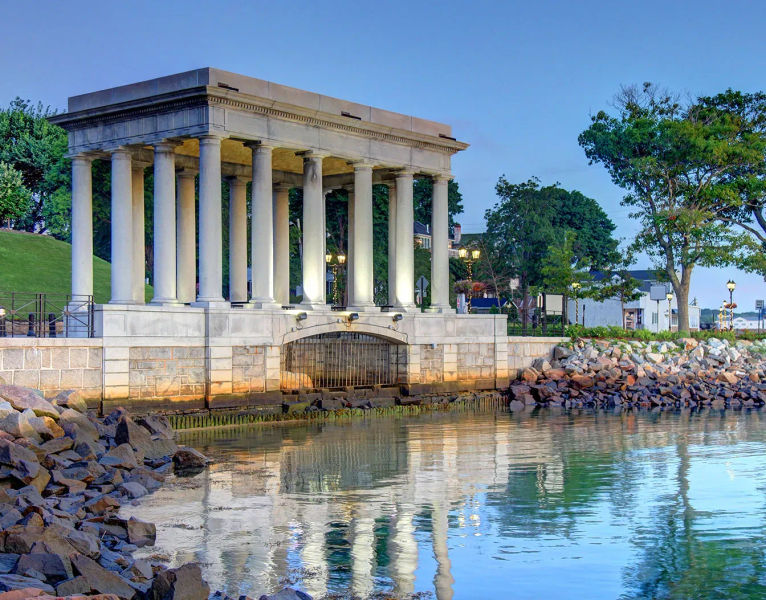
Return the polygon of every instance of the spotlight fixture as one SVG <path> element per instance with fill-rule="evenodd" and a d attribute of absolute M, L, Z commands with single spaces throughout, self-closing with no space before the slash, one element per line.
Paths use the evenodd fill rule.
<path fill-rule="evenodd" d="M 307 319 L 307 313 L 305 312 L 300 312 L 296 314 L 296 320 L 299 321 L 299 322 Z"/>
<path fill-rule="evenodd" d="M 348 322 L 352 322 L 358 320 L 359 318 L 359 314 L 355 312 L 351 312 L 353 313 L 348 314 L 347 318 Z"/>
<path fill-rule="evenodd" d="M 394 322 L 397 322 L 402 320 L 403 319 L 403 315 L 400 313 L 396 313 L 392 318 Z"/>

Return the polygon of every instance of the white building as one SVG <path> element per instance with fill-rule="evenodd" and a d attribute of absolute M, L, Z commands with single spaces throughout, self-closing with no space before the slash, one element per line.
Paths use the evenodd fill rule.
<path fill-rule="evenodd" d="M 650 289 L 652 285 L 666 285 L 668 290 L 672 290 L 671 286 L 658 281 L 653 270 L 634 270 L 629 273 L 640 282 L 641 297 L 638 301 L 624 303 L 624 313 L 619 299 L 615 298 L 600 302 L 592 299 L 581 299 L 577 302 L 571 299 L 568 303 L 568 318 L 571 323 L 577 322 L 587 327 L 604 326 L 622 326 L 628 329 L 644 329 L 655 332 L 678 328 L 678 307 L 675 294 L 670 302 L 671 317 L 669 322 L 667 299 L 659 302 L 650 299 Z M 699 306 L 691 303 L 688 307 L 689 313 L 689 330 L 699 330 L 701 310 Z M 604 276 L 598 272 L 594 277 L 597 281 Z"/>

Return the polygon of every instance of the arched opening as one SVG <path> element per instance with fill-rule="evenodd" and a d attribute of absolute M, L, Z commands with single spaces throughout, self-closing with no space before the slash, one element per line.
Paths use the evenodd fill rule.
<path fill-rule="evenodd" d="M 406 345 L 366 333 L 348 332 L 327 332 L 286 343 L 281 350 L 281 390 L 286 391 L 306 390 L 326 388 L 333 389 L 349 387 L 370 387 L 376 385 L 396 385 L 406 372 Z"/>

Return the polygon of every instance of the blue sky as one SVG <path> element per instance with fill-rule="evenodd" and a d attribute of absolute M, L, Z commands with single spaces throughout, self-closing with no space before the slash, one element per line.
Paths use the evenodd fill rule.
<path fill-rule="evenodd" d="M 715 93 L 729 87 L 750 91 L 766 89 L 765 4 L 754 2 L 475 2 L 184 2 L 171 0 L 162 2 L 4 2 L 0 31 L 0 104 L 5 105 L 16 95 L 64 109 L 67 96 L 204 66 L 212 66 L 451 124 L 455 135 L 472 146 L 454 159 L 453 170 L 464 194 L 465 214 L 460 218 L 466 231 L 481 231 L 484 211 L 495 202 L 494 185 L 501 173 L 516 182 L 537 175 L 544 183 L 559 182 L 597 199 L 618 226 L 617 236 L 628 239 L 636 229 L 619 203 L 622 193 L 610 181 L 602 167 L 589 165 L 576 141 L 593 112 L 606 107 L 620 85 L 652 81 L 685 94 Z M 764 279 L 729 269 L 697 271 L 691 290 L 703 306 L 717 306 L 726 294 L 725 281 L 731 277 L 738 282 L 736 297 L 742 309 L 751 309 L 755 299 L 766 297 Z"/>

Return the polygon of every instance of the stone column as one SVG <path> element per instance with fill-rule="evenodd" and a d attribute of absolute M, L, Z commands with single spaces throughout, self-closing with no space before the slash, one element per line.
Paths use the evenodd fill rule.
<path fill-rule="evenodd" d="M 273 147 L 258 143 L 252 146 L 252 170 L 253 174 L 252 191 L 252 255 L 251 259 L 252 271 L 252 295 L 251 302 L 255 308 L 279 308 L 274 299 L 274 274 L 273 270 L 274 258 L 272 161 Z"/>
<path fill-rule="evenodd" d="M 230 302 L 247 303 L 247 234 L 246 179 L 241 177 L 232 177 L 228 179 L 229 185 L 229 290 Z"/>
<path fill-rule="evenodd" d="M 222 293 L 222 222 L 221 199 L 221 137 L 214 135 L 204 135 L 199 140 L 199 162 L 200 168 L 199 191 L 199 292 L 196 300 L 200 305 L 209 306 L 213 303 L 225 303 Z"/>
<path fill-rule="evenodd" d="M 155 145 L 154 160 L 154 264 L 153 275 L 154 295 L 151 304 L 177 304 L 176 253 L 176 218 L 175 159 L 174 144 L 161 143 Z"/>
<path fill-rule="evenodd" d="M 110 304 L 133 304 L 133 271 L 132 264 L 133 248 L 132 225 L 132 160 L 130 152 L 126 148 L 120 147 L 112 152 L 111 159 L 111 295 Z"/>
<path fill-rule="evenodd" d="M 177 220 L 176 237 L 177 249 L 176 256 L 177 264 L 176 268 L 177 298 L 180 303 L 193 303 L 196 298 L 196 227 L 195 178 L 196 170 L 184 169 L 177 172 Z"/>
<path fill-rule="evenodd" d="M 347 195 L 348 209 L 347 244 L 346 270 L 347 274 L 346 289 L 346 307 L 356 307 L 354 285 L 354 262 L 356 254 L 354 247 L 355 211 L 356 203 L 356 199 L 354 185 L 346 187 Z"/>
<path fill-rule="evenodd" d="M 322 185 L 322 163 L 323 155 L 311 152 L 304 155 L 303 192 L 303 296 L 302 307 L 308 309 L 322 309 L 326 307 L 326 287 L 324 205 L 324 197 Z"/>
<path fill-rule="evenodd" d="M 449 242 L 448 189 L 449 175 L 439 174 L 433 177 L 432 214 L 431 279 L 431 303 L 429 311 L 445 313 L 454 311 L 449 304 Z"/>
<path fill-rule="evenodd" d="M 388 288 L 388 304 L 392 306 L 396 304 L 396 200 L 396 187 L 394 181 L 387 184 L 388 190 Z"/>
<path fill-rule="evenodd" d="M 274 263 L 274 290 L 275 300 L 278 305 L 288 305 L 290 301 L 289 287 L 290 283 L 290 260 L 289 251 L 290 247 L 289 214 L 289 194 L 290 186 L 286 184 L 279 184 L 274 188 L 273 197 Z"/>
<path fill-rule="evenodd" d="M 93 292 L 93 228 L 92 205 L 92 159 L 84 155 L 77 155 L 72 158 L 72 267 L 71 293 L 75 302 L 86 300 L 82 296 L 91 296 Z"/>
<path fill-rule="evenodd" d="M 396 296 L 395 307 L 402 311 L 415 311 L 417 308 L 414 302 L 414 246 L 413 227 L 414 219 L 413 196 L 413 171 L 404 170 L 397 173 L 396 178 L 396 257 L 395 290 Z"/>
<path fill-rule="evenodd" d="M 145 164 L 134 160 L 132 168 L 132 218 L 133 252 L 132 260 L 133 272 L 132 282 L 134 304 L 145 304 L 145 227 L 144 174 Z"/>
<path fill-rule="evenodd" d="M 373 289 L 373 228 L 372 187 L 372 165 L 365 163 L 355 163 L 354 168 L 354 196 L 353 229 L 349 231 L 353 236 L 353 309 L 358 310 L 374 310 Z"/>

